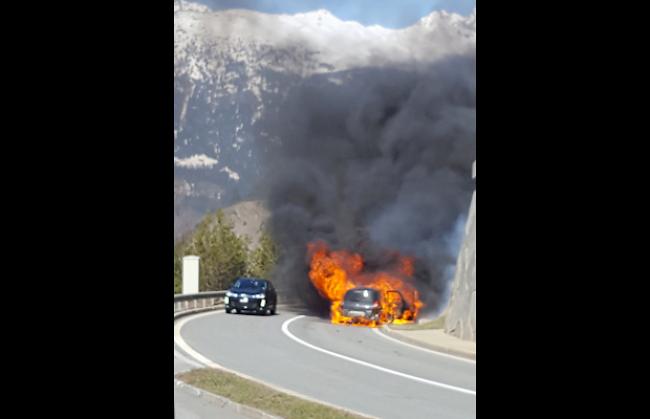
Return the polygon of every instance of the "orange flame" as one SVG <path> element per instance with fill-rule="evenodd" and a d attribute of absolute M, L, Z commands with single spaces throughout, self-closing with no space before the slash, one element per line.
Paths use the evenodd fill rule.
<path fill-rule="evenodd" d="M 413 284 L 412 277 L 414 273 L 414 258 L 402 256 L 396 253 L 394 265 L 385 270 L 377 272 L 364 272 L 364 262 L 361 255 L 344 250 L 333 251 L 322 241 L 308 243 L 308 253 L 310 260 L 310 267 L 309 278 L 320 294 L 331 302 L 330 311 L 332 323 L 363 325 L 373 327 L 386 323 L 406 323 L 414 321 L 423 305 L 418 292 Z M 349 290 L 358 287 L 366 287 L 378 290 L 381 296 L 380 302 L 381 310 L 379 318 L 375 320 L 364 318 L 351 318 L 343 315 L 341 307 L 345 293 Z M 400 310 L 400 298 L 407 308 Z"/>

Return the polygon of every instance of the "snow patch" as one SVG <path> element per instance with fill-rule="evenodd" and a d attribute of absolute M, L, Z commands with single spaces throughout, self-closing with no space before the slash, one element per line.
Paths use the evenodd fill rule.
<path fill-rule="evenodd" d="M 218 160 L 211 158 L 204 154 L 198 154 L 185 158 L 179 158 L 175 157 L 174 162 L 177 167 L 196 169 L 201 168 L 211 168 L 218 163 Z"/>
<path fill-rule="evenodd" d="M 239 174 L 231 169 L 227 166 L 226 166 L 220 170 L 220 172 L 224 172 L 228 174 L 229 178 L 234 180 L 239 182 L 240 178 Z"/>

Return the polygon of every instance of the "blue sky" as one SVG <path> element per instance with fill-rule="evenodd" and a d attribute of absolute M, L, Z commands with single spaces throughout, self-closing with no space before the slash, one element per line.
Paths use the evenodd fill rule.
<path fill-rule="evenodd" d="M 297 13 L 320 9 L 326 9 L 342 20 L 354 20 L 366 25 L 376 24 L 390 28 L 402 28 L 412 24 L 422 17 L 434 10 L 444 10 L 465 15 L 469 15 L 475 6 L 475 0 L 193 0 L 199 3 L 206 4 L 215 10 L 237 8 L 250 9 L 268 13 Z"/>

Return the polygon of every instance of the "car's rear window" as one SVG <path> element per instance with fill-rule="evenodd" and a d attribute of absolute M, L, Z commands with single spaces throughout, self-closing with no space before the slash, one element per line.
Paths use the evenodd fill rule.
<path fill-rule="evenodd" d="M 375 301 L 379 299 L 379 293 L 375 290 L 362 289 L 364 290 L 351 290 L 347 292 L 345 296 L 345 300 L 352 302 L 358 302 Z"/>
<path fill-rule="evenodd" d="M 261 288 L 265 289 L 266 287 L 266 283 L 265 281 L 246 279 L 241 279 L 236 281 L 233 287 L 234 288 L 246 289 L 251 288 Z"/>

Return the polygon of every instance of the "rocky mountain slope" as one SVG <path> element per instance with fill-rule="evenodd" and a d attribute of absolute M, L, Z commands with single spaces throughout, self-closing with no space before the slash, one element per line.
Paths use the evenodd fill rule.
<path fill-rule="evenodd" d="M 451 298 L 446 312 L 445 331 L 448 333 L 466 340 L 476 340 L 476 193 L 474 192 L 467 222 L 464 240 L 458 257 Z M 476 167 L 474 162 L 474 179 Z"/>
<path fill-rule="evenodd" d="M 189 229 L 207 212 L 243 200 L 260 198 L 257 181 L 268 144 L 283 142 L 281 138 L 274 138 L 267 128 L 289 91 L 309 77 L 317 76 L 335 84 L 342 84 L 351 70 L 372 67 L 411 65 L 424 65 L 444 55 L 475 49 L 476 37 L 476 14 L 467 17 L 435 11 L 407 29 L 394 30 L 342 21 L 324 10 L 292 15 L 274 15 L 245 10 L 212 11 L 208 8 L 191 2 L 174 1 L 174 96 L 175 234 L 176 238 Z"/>

